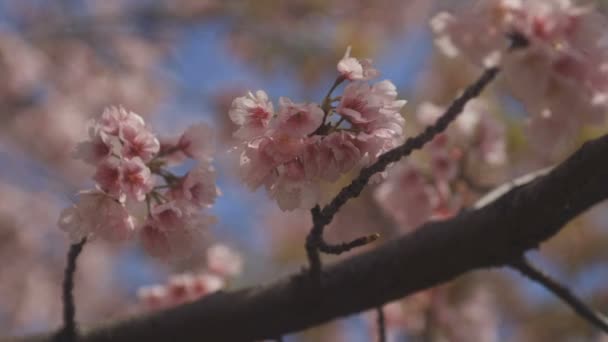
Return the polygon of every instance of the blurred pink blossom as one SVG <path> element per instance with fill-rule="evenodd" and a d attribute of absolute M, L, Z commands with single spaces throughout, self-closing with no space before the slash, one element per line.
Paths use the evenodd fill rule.
<path fill-rule="evenodd" d="M 462 55 L 478 64 L 484 64 L 492 54 L 501 54 L 505 47 L 505 37 L 515 32 L 523 36 L 529 43 L 528 47 L 503 55 L 501 63 L 506 86 L 517 99 L 521 100 L 532 117 L 529 123 L 529 138 L 537 149 L 548 152 L 564 147 L 564 141 L 572 141 L 574 132 L 584 124 L 594 124 L 605 121 L 605 113 L 608 105 L 608 47 L 605 28 L 608 21 L 590 6 L 579 5 L 572 1 L 508 0 L 485 1 L 454 14 L 444 12 L 434 16 L 431 25 L 437 37 L 436 41 L 441 51 L 449 57 Z M 549 126 L 552 133 L 544 132 Z"/>
<path fill-rule="evenodd" d="M 234 276 L 238 275 L 242 272 L 243 264 L 242 256 L 225 245 L 221 244 L 216 244 L 207 249 L 207 262 L 209 270 L 221 276 Z"/>
<path fill-rule="evenodd" d="M 99 236 L 105 239 L 114 241 L 128 239 L 134 228 L 134 224 L 133 219 L 122 204 L 115 199 L 100 191 L 90 191 L 80 193 L 78 203 L 62 211 L 59 220 L 59 227 L 69 234 L 70 238 L 73 242 L 77 242 L 88 235 Z"/>
<path fill-rule="evenodd" d="M 224 287 L 224 280 L 220 277 L 212 274 L 204 273 L 199 275 L 185 274 L 177 275 L 170 278 L 168 284 L 164 285 L 157 285 L 139 288 L 137 296 L 143 305 L 149 310 L 157 310 L 172 307 L 199 299 Z"/>

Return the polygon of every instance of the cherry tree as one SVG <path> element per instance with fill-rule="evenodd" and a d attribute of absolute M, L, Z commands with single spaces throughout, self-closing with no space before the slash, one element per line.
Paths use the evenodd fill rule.
<path fill-rule="evenodd" d="M 0 341 L 179 341 L 354 340 L 356 336 L 381 341 L 607 340 L 608 320 L 605 316 L 605 211 L 608 140 L 605 117 L 608 110 L 608 45 L 606 3 L 599 1 L 490 0 L 457 2 L 393 1 L 238 3 L 215 1 L 120 1 L 9 2 L 1 11 L 8 24 L 0 29 L 0 67 L 4 72 L 1 151 L 12 164 L 26 159 L 44 165 L 44 174 L 10 176 L 14 166 L 0 173 L 1 254 L 7 258 L 0 270 L 0 324 L 6 332 Z M 179 45 L 198 28 L 213 29 L 219 20 L 226 49 L 237 60 L 264 75 L 279 75 L 301 85 L 302 92 L 261 85 L 218 87 L 204 74 L 208 95 L 167 76 L 167 61 L 181 58 Z M 434 45 L 414 86 L 405 88 L 386 62 L 369 59 L 377 50 L 394 48 L 402 36 L 419 35 Z M 238 243 L 240 231 L 225 233 L 236 218 L 265 243 L 256 251 L 253 242 Z M 212 114 L 181 122 L 175 112 L 206 107 Z M 26 177 L 48 180 L 35 191 L 28 190 Z M 142 270 L 153 273 L 146 282 L 129 280 Z M 254 207 L 250 215 L 237 204 Z M 281 68 L 296 70 L 287 77 Z"/>

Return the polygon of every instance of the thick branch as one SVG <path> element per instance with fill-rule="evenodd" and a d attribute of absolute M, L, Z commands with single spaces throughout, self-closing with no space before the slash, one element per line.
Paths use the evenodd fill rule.
<path fill-rule="evenodd" d="M 298 275 L 277 281 L 266 286 L 248 288 L 233 292 L 215 294 L 196 302 L 169 310 L 112 323 L 83 332 L 80 342 L 173 341 L 250 341 L 274 337 L 305 329 L 344 316 L 375 308 L 385 303 L 443 283 L 472 270 L 507 265 L 554 235 L 569 221 L 593 205 L 608 197 L 608 135 L 599 139 L 588 142 L 570 158 L 547 173 L 527 182 L 518 182 L 503 194 L 447 221 L 427 223 L 410 234 L 388 242 L 371 251 L 353 257 L 337 264 L 324 268 L 320 285 L 312 290 L 308 278 Z M 20 341 L 49 341 L 47 336 L 36 338 L 26 338 Z"/>
<path fill-rule="evenodd" d="M 590 308 L 571 291 L 566 287 L 562 285 L 548 275 L 534 268 L 526 259 L 522 258 L 512 263 L 512 267 L 516 269 L 530 279 L 538 283 L 556 295 L 572 308 L 578 315 L 606 333 L 608 333 L 608 320 L 604 316 Z"/>

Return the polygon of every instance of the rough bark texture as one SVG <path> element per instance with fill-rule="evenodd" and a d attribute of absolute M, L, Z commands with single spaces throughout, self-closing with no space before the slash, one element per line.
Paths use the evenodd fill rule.
<path fill-rule="evenodd" d="M 523 253 L 555 235 L 569 221 L 593 205 L 608 197 L 608 135 L 587 143 L 567 160 L 546 174 L 523 184 L 514 185 L 500 196 L 446 221 L 426 224 L 412 233 L 386 243 L 371 251 L 324 268 L 320 285 L 315 285 L 308 277 L 297 275 L 280 280 L 268 285 L 212 295 L 194 303 L 163 311 L 101 326 L 83 332 L 80 341 L 92 342 L 167 341 L 251 341 L 274 337 L 305 329 L 340 317 L 375 308 L 382 304 L 448 281 L 471 270 L 503 266 L 519 259 Z M 51 341 L 49 335 L 23 338 L 15 341 Z"/>

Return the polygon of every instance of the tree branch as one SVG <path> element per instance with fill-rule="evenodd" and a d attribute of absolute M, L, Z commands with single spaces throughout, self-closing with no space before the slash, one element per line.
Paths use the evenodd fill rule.
<path fill-rule="evenodd" d="M 76 341 L 77 332 L 75 318 L 75 308 L 73 292 L 74 284 L 74 277 L 76 269 L 76 262 L 87 240 L 85 236 L 79 243 L 71 244 L 67 256 L 67 263 L 64 275 L 63 286 L 62 290 L 64 327 L 57 334 L 54 339 L 55 342 L 71 342 Z"/>
<path fill-rule="evenodd" d="M 472 270 L 509 265 L 530 249 L 537 248 L 539 244 L 557 234 L 566 223 L 608 196 L 608 135 L 586 143 L 566 161 L 549 171 L 514 182 L 504 191 L 487 198 L 474 207 L 449 220 L 428 223 L 409 234 L 390 241 L 374 249 L 325 268 L 321 274 L 323 281 L 312 291 L 309 279 L 300 274 L 282 279 L 265 286 L 250 287 L 238 291 L 217 293 L 195 302 L 164 311 L 143 315 L 82 331 L 79 342 L 176 341 L 248 341 L 266 339 L 295 332 L 341 317 L 371 309 L 421 290 L 442 284 Z M 14 341 L 50 341 L 47 336 L 20 338 Z"/>
<path fill-rule="evenodd" d="M 368 183 L 371 177 L 384 171 L 389 164 L 396 162 L 409 155 L 414 151 L 421 148 L 432 140 L 439 134 L 446 130 L 449 124 L 454 121 L 471 99 L 476 98 L 491 81 L 496 77 L 500 70 L 497 66 L 485 70 L 478 80 L 464 90 L 462 94 L 457 98 L 453 102 L 434 124 L 429 126 L 417 136 L 407 139 L 405 143 L 381 155 L 375 163 L 361 170 L 360 174 L 347 186 L 343 188 L 333 200 L 322 209 L 316 205 L 311 211 L 313 226 L 306 240 L 306 249 L 310 267 L 310 273 L 313 279 L 318 279 L 322 265 L 319 252 L 322 246 L 327 250 L 340 252 L 335 255 L 361 245 L 364 241 L 369 242 L 369 237 L 360 238 L 348 243 L 333 246 L 326 243 L 323 238 L 324 229 L 347 201 L 358 196 Z"/>
<path fill-rule="evenodd" d="M 530 279 L 538 283 L 561 299 L 567 304 L 580 316 L 587 321 L 606 333 L 608 333 L 608 319 L 600 313 L 593 310 L 588 306 L 566 287 L 562 285 L 548 275 L 533 267 L 525 258 L 521 258 L 511 264 L 511 266 Z"/>

